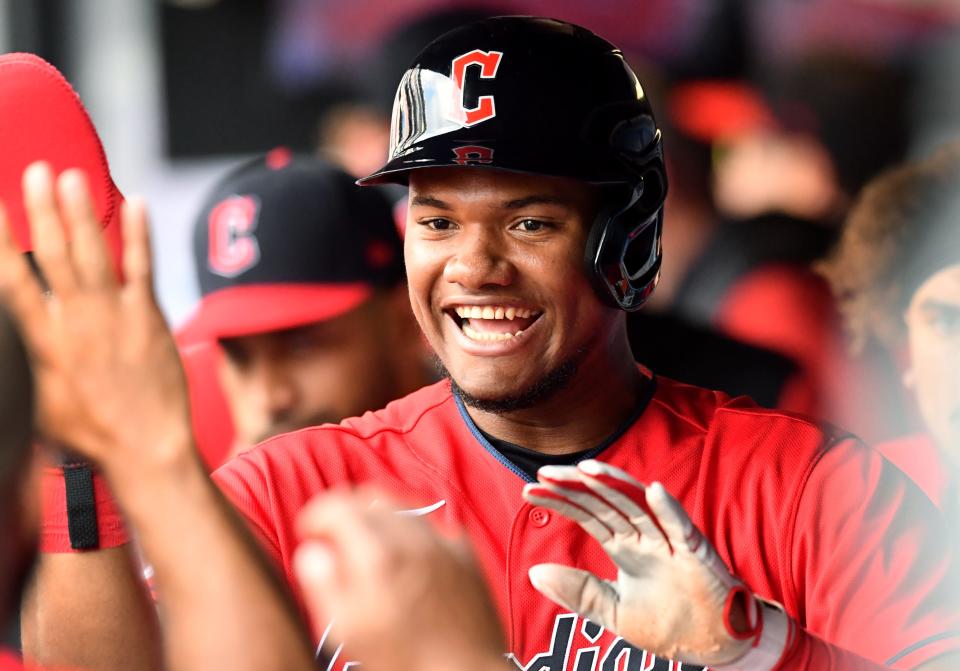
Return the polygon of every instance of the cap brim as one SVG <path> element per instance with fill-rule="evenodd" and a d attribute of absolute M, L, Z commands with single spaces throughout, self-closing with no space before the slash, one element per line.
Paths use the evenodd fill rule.
<path fill-rule="evenodd" d="M 0 163 L 0 196 L 8 215 L 12 235 L 22 250 L 29 251 L 33 248 L 27 219 L 22 200 L 21 180 L 24 169 L 35 161 L 47 161 L 56 174 L 70 168 L 79 168 L 86 174 L 92 195 L 95 213 L 105 228 L 105 235 L 115 262 L 119 265 L 121 249 L 119 218 L 122 196 L 112 180 L 101 142 L 79 98 L 70 85 L 54 67 L 35 55 L 26 53 L 11 53 L 0 56 L 0 133 L 0 144 L 3 148 L 3 159 Z"/>
<path fill-rule="evenodd" d="M 265 333 L 293 328 L 338 317 L 357 307 L 373 295 L 373 287 L 363 283 L 345 284 L 265 284 L 231 287 L 214 292 L 204 297 L 195 313 L 178 334 L 178 341 L 182 343 L 209 341 Z"/>
<path fill-rule="evenodd" d="M 694 81 L 676 87 L 669 97 L 668 106 L 671 123 L 681 132 L 704 143 L 710 143 L 736 137 L 753 131 L 776 128 L 777 122 L 773 111 L 757 89 L 739 81 Z"/>

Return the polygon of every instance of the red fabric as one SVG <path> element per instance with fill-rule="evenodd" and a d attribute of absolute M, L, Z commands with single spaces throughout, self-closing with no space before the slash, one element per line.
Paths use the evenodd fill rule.
<path fill-rule="evenodd" d="M 41 552 L 62 553 L 76 552 L 70 544 L 66 503 L 66 488 L 62 468 L 48 467 L 43 470 L 42 483 L 42 521 L 39 547 Z M 105 549 L 122 545 L 129 542 L 122 515 L 117 507 L 106 483 L 102 476 L 94 474 L 94 487 L 99 536 L 100 548 Z"/>
<path fill-rule="evenodd" d="M 947 467 L 930 436 L 922 433 L 885 442 L 875 446 L 880 453 L 908 476 L 931 500 L 939 509 L 944 510 L 945 498 L 950 483 L 947 473 Z"/>
<path fill-rule="evenodd" d="M 55 667 L 45 666 L 26 660 L 21 663 L 18 657 L 14 656 L 13 653 L 9 653 L 11 657 L 11 666 L 3 666 L 6 662 L 2 656 L 5 652 L 0 650 L 0 671 L 83 671 L 75 667 L 65 667 L 59 666 Z"/>
<path fill-rule="evenodd" d="M 41 160 L 49 162 L 56 173 L 69 168 L 81 168 L 86 173 L 91 189 L 96 215 L 104 226 L 106 239 L 116 266 L 119 270 L 122 248 L 120 233 L 120 207 L 123 198 L 112 179 L 101 142 L 79 98 L 70 85 L 53 66 L 33 54 L 13 53 L 0 56 L 0 118 L 4 119 L 0 131 L 0 144 L 3 148 L 3 159 L 0 163 L 0 198 L 9 216 L 12 235 L 24 251 L 32 250 L 32 245 L 21 192 L 21 180 L 24 169 L 31 163 Z"/>
<path fill-rule="evenodd" d="M 827 644 L 823 641 L 807 632 L 801 631 L 786 651 L 780 662 L 772 671 L 807 671 L 811 669 L 842 669 L 846 671 L 870 671 L 880 669 L 890 669 L 889 665 L 873 663 L 839 648 Z M 918 651 L 918 656 L 914 658 L 914 653 L 908 651 L 893 663 L 896 668 L 912 668 L 933 658 L 956 650 L 956 636 L 930 641 Z"/>
<path fill-rule="evenodd" d="M 787 649 L 779 662 L 772 671 L 807 671 L 811 669 L 843 669 L 847 671 L 871 671 L 890 668 L 884 665 L 872 662 L 828 644 L 804 631 L 800 631 L 793 641 L 788 644 Z"/>
<path fill-rule="evenodd" d="M 833 296 L 823 281 L 805 269 L 786 264 L 769 264 L 747 274 L 733 285 L 718 308 L 716 322 L 723 330 L 745 341 L 785 353 L 809 370 L 822 371 L 830 351 L 825 345 L 835 339 L 836 327 Z"/>
<path fill-rule="evenodd" d="M 660 378 L 654 399 L 633 426 L 597 458 L 626 470 L 642 482 L 660 481 L 682 504 L 734 574 L 763 598 L 779 602 L 802 627 L 832 644 L 881 663 L 916 645 L 911 661 L 914 665 L 943 650 L 925 642 L 938 635 L 951 636 L 937 643 L 960 651 L 960 625 L 945 588 L 955 574 L 940 516 L 899 471 L 872 450 L 851 439 L 840 439 L 798 416 L 759 409 L 746 399 L 737 399 Z M 512 652 L 523 666 L 539 654 L 562 670 L 581 653 L 587 668 L 606 654 L 611 661 L 629 647 L 612 633 L 593 631 L 590 624 L 554 605 L 534 590 L 526 576 L 533 563 L 556 562 L 590 570 L 605 578 L 615 578 L 614 567 L 599 545 L 571 521 L 533 509 L 520 498 L 525 480 L 488 450 L 460 411 L 446 383 L 439 383 L 359 418 L 276 437 L 223 466 L 213 477 L 246 517 L 292 585 L 291 558 L 297 543 L 293 525 L 298 512 L 311 497 L 333 486 L 371 481 L 413 508 L 445 502 L 428 517 L 438 525 L 462 525 L 471 538 L 499 605 Z M 643 658 L 645 669 L 651 658 L 633 650 L 631 666 Z"/>
<path fill-rule="evenodd" d="M 778 125 L 775 117 L 768 104 L 756 89 L 743 82 L 699 80 L 677 86 L 668 98 L 668 114 L 673 125 L 685 134 L 708 144 L 720 140 L 729 139 L 748 132 L 774 128 Z"/>
<path fill-rule="evenodd" d="M 200 342 L 189 345 L 181 346 L 179 350 L 187 380 L 193 430 L 197 448 L 209 471 L 214 470 L 226 460 L 230 453 L 233 444 L 235 433 L 228 402 L 220 385 L 217 370 L 219 359 L 223 354 L 218 344 L 211 342 Z"/>
<path fill-rule="evenodd" d="M 24 667 L 19 656 L 14 651 L 0 647 L 0 671 L 22 671 Z"/>
<path fill-rule="evenodd" d="M 178 334 L 178 340 L 184 344 L 250 335 L 292 328 L 333 318 L 356 308 L 373 294 L 373 286 L 362 283 L 341 284 L 335 283 L 275 283 L 277 284 L 236 285 L 210 293 L 202 299 L 196 312 Z"/>
<path fill-rule="evenodd" d="M 746 274 L 732 286 L 719 305 L 714 318 L 714 325 L 723 332 L 739 340 L 781 353 L 799 364 L 799 377 L 784 391 L 779 408 L 822 418 L 851 430 L 872 444 L 898 433 L 895 413 L 876 412 L 878 408 L 902 407 L 901 397 L 889 389 L 897 380 L 879 379 L 881 372 L 849 357 L 834 299 L 825 281 L 808 269 L 795 264 L 765 264 Z"/>

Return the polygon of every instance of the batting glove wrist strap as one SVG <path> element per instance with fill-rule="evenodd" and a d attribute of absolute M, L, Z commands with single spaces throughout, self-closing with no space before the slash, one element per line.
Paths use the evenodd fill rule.
<path fill-rule="evenodd" d="M 784 656 L 786 650 L 791 646 L 796 634 L 795 624 L 779 606 L 757 599 L 750 595 L 755 606 L 750 609 L 754 612 L 748 615 L 751 632 L 748 634 L 754 638 L 752 646 L 743 656 L 733 662 L 723 665 L 711 665 L 715 671 L 771 671 L 777 668 Z"/>

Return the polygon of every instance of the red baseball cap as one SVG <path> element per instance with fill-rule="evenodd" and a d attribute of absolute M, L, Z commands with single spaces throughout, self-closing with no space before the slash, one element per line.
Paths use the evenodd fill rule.
<path fill-rule="evenodd" d="M 731 80 L 699 80 L 677 85 L 668 98 L 668 113 L 671 124 L 687 135 L 707 144 L 740 135 L 750 131 L 777 128 L 778 122 L 770 105 L 757 89 L 744 82 Z"/>
<path fill-rule="evenodd" d="M 23 207 L 22 176 L 26 167 L 36 161 L 48 161 L 56 175 L 69 168 L 79 168 L 86 173 L 94 202 L 94 211 L 104 227 L 105 235 L 115 263 L 119 270 L 122 248 L 120 225 L 120 210 L 123 197 L 113 181 L 100 139 L 78 95 L 57 69 L 36 55 L 25 53 L 0 54 L 0 146 L 4 155 L 0 165 L 0 200 L 7 211 L 12 235 L 24 252 L 33 250 L 27 218 Z"/>

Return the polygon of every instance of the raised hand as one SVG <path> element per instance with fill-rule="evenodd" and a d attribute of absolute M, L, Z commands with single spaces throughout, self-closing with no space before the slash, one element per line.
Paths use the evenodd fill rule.
<path fill-rule="evenodd" d="M 293 562 L 308 607 L 319 623 L 334 622 L 332 638 L 344 642 L 346 653 L 372 671 L 405 671 L 415 669 L 462 669 L 468 671 L 485 671 L 509 668 L 503 654 L 506 647 L 497 614 L 477 565 L 465 545 L 440 538 L 425 520 L 393 513 L 382 494 L 338 493 L 320 495 L 301 512 L 297 526 L 302 541 Z M 369 504 L 374 498 L 381 502 L 376 507 Z"/>
<path fill-rule="evenodd" d="M 37 162 L 26 169 L 23 180 L 24 205 L 30 221 L 34 260 L 46 284 L 46 290 L 11 237 L 5 216 L 0 210 L 0 293 L 20 322 L 33 358 L 38 381 L 38 427 L 43 437 L 76 450 L 105 467 L 149 467 L 183 456 L 183 445 L 191 445 L 186 387 L 175 344 L 154 298 L 148 229 L 144 207 L 138 200 L 124 203 L 122 217 L 124 243 L 122 280 L 113 266 L 94 211 L 85 175 L 77 170 L 67 170 L 55 181 L 49 165 Z"/>
<path fill-rule="evenodd" d="M 786 644 L 789 622 L 783 612 L 759 602 L 725 566 L 710 543 L 694 525 L 677 501 L 658 482 L 646 487 L 622 470 L 590 459 L 575 466 L 545 466 L 538 471 L 538 482 L 525 486 L 524 496 L 529 502 L 555 511 L 576 522 L 600 543 L 619 570 L 616 582 L 604 581 L 589 572 L 555 564 L 540 564 L 529 569 L 533 587 L 555 602 L 617 633 L 635 646 L 667 658 L 716 668 L 773 669 Z"/>

